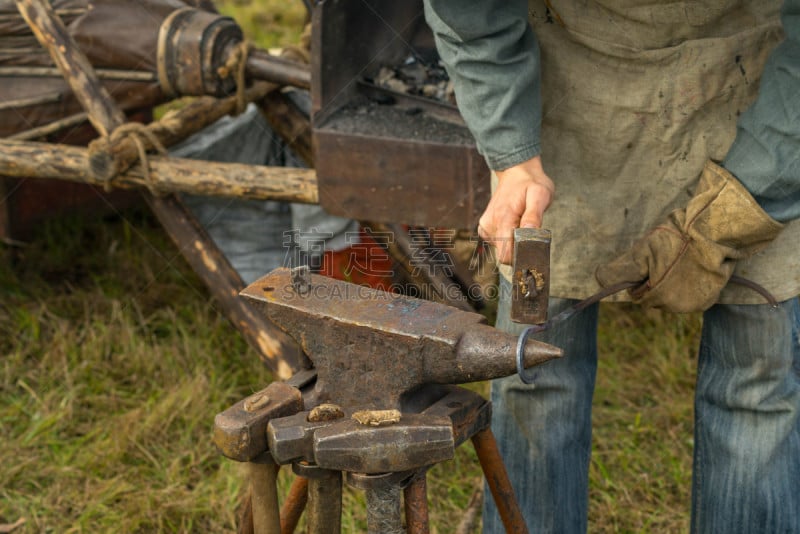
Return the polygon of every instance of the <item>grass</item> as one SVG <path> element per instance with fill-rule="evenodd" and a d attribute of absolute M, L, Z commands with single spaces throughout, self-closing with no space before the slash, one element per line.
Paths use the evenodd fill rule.
<path fill-rule="evenodd" d="M 271 378 L 255 361 L 244 343 L 215 308 L 200 284 L 149 219 L 136 215 L 125 220 L 99 221 L 86 225 L 73 221 L 55 221 L 43 228 L 30 248 L 4 251 L 0 272 L 0 344 L 3 356 L 0 374 L 0 458 L 4 458 L 0 472 L 0 515 L 7 523 L 24 516 L 30 532 L 111 531 L 219 531 L 232 529 L 240 479 L 236 466 L 220 460 L 208 438 L 213 413 L 260 387 Z"/>
<path fill-rule="evenodd" d="M 697 345 L 700 329 L 699 315 L 677 316 L 653 311 L 644 312 L 635 306 L 602 306 L 599 333 L 600 360 L 594 403 L 593 423 L 594 427 L 592 464 L 590 470 L 590 512 L 592 531 L 615 532 L 688 532 L 688 520 L 693 430 L 693 394 Z"/>
<path fill-rule="evenodd" d="M 215 2 L 222 13 L 234 18 L 242 28 L 248 39 L 262 47 L 267 48 L 279 47 L 297 42 L 307 17 L 307 11 L 302 0 L 217 0 Z"/>
<path fill-rule="evenodd" d="M 132 210 L 107 219 L 58 219 L 40 227 L 28 247 L 0 249 L 0 524 L 27 520 L 17 532 L 232 532 L 243 483 L 241 467 L 219 457 L 210 440 L 214 414 L 267 384 L 272 378 L 227 320 L 149 214 Z M 595 399 L 593 457 L 590 472 L 590 532 L 684 532 L 688 530 L 694 370 L 699 318 L 671 316 L 627 306 L 603 306 L 599 339 L 601 355 Z M 473 449 L 460 447 L 455 460 L 431 470 L 429 484 L 433 533 L 453 532 L 481 479 Z M 238 19 L 253 40 L 270 47 L 293 41 L 299 34 L 306 13 L 300 1 L 224 1 L 222 10 Z M 363 495 L 347 490 L 343 518 L 345 533 L 365 530 Z M 285 492 L 291 478 L 283 473 L 280 484 Z M 486 393 L 486 383 L 476 387 Z"/>

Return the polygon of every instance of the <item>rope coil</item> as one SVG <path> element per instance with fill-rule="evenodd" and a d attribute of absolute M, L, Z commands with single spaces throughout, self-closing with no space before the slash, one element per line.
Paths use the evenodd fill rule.
<path fill-rule="evenodd" d="M 217 73 L 223 80 L 233 75 L 236 87 L 236 99 L 237 103 L 236 116 L 245 111 L 247 106 L 247 102 L 245 93 L 246 89 L 246 72 L 247 60 L 252 46 L 247 40 L 243 40 L 236 46 L 228 57 L 224 65 L 217 69 Z"/>

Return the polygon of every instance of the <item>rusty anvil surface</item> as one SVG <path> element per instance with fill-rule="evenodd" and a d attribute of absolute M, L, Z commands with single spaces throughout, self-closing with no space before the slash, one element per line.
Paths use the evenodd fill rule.
<path fill-rule="evenodd" d="M 267 450 L 277 464 L 306 462 L 320 468 L 355 473 L 402 473 L 452 458 L 457 445 L 489 425 L 491 405 L 478 394 L 450 385 L 511 375 L 516 371 L 516 337 L 488 326 L 482 316 L 440 304 L 379 291 L 306 273 L 300 278 L 297 271 L 278 269 L 248 287 L 242 294 L 254 300 L 271 320 L 298 341 L 316 368 L 300 373 L 285 383 L 274 383 L 216 416 L 214 440 L 223 455 L 238 461 L 259 461 Z M 385 426 L 371 426 L 349 419 L 355 411 L 395 409 L 402 413 L 400 420 Z M 525 349 L 526 367 L 561 356 L 561 350 L 532 340 Z M 308 412 L 323 403 L 335 403 L 338 408 L 336 417 L 319 419 Z"/>
<path fill-rule="evenodd" d="M 314 391 L 317 402 L 333 402 L 348 410 L 369 409 L 403 409 L 404 398 L 425 384 L 459 384 L 508 376 L 515 372 L 516 337 L 488 326 L 483 316 L 433 302 L 385 292 L 330 279 L 319 275 L 310 275 L 308 286 L 294 289 L 291 269 L 280 268 L 247 287 L 241 294 L 255 301 L 272 321 L 297 341 L 314 364 L 318 376 Z M 561 356 L 561 349 L 536 341 L 530 341 L 525 350 L 525 368 Z"/>

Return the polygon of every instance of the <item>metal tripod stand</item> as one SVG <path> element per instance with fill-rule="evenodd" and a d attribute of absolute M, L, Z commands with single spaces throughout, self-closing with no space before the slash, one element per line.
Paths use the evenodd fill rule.
<path fill-rule="evenodd" d="M 348 419 L 343 412 L 323 421 L 313 421 L 313 411 L 301 411 L 293 416 L 271 419 L 267 413 L 253 413 L 260 421 L 256 426 L 240 417 L 238 423 L 234 423 L 237 411 L 242 412 L 249 401 L 266 396 L 278 406 L 286 404 L 276 396 L 278 388 L 268 388 L 238 403 L 217 417 L 217 443 L 225 443 L 219 436 L 230 435 L 235 424 L 241 433 L 265 427 L 267 442 L 275 447 L 250 460 L 253 533 L 293 533 L 302 513 L 306 512 L 308 533 L 340 533 L 343 483 L 364 491 L 366 496 L 368 533 L 400 533 L 420 534 L 428 532 L 427 471 L 436 463 L 452 458 L 457 446 L 471 438 L 507 531 L 517 533 L 527 532 L 489 425 L 492 405 L 476 393 L 454 386 L 438 386 L 422 390 L 414 401 L 428 404 L 418 413 L 403 413 L 398 421 L 379 426 L 365 425 Z M 297 477 L 279 513 L 276 485 L 278 464 L 290 464 Z M 233 459 L 244 460 L 247 453 L 240 448 Z M 231 458 L 235 455 L 223 445 L 223 453 Z M 316 463 L 308 462 L 311 454 Z"/>

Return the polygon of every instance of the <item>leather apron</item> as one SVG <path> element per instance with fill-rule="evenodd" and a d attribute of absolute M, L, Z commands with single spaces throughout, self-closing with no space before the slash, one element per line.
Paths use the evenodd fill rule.
<path fill-rule="evenodd" d="M 541 48 L 542 98 L 542 159 L 545 170 L 556 184 L 556 195 L 543 223 L 553 231 L 551 296 L 582 299 L 600 289 L 593 274 L 597 266 L 615 258 L 672 210 L 687 204 L 707 159 L 722 161 L 735 137 L 737 116 L 753 101 L 757 93 L 760 74 L 769 55 L 783 37 L 779 17 L 780 1 L 711 0 L 661 3 L 638 0 L 530 0 L 529 17 Z M 762 284 L 781 301 L 800 294 L 800 221 L 788 224 L 778 239 L 755 257 L 739 262 L 735 273 Z M 763 298 L 748 289 L 730 283 L 719 300 L 725 303 L 763 303 Z"/>

